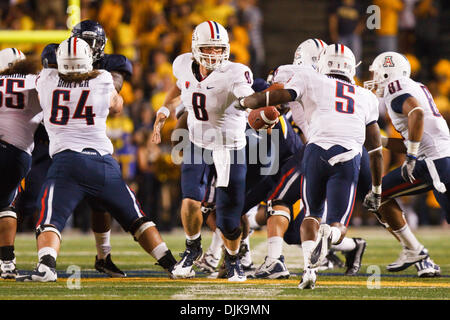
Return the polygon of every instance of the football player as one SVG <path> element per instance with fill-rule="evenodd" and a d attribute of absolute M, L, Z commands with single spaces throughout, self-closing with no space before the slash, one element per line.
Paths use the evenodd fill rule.
<path fill-rule="evenodd" d="M 373 188 L 369 195 L 376 201 L 371 203 L 373 209 L 378 209 L 380 204 L 382 167 L 381 140 L 378 124 L 378 101 L 373 93 L 352 83 L 356 64 L 354 56 L 350 49 L 340 44 L 334 44 L 326 47 L 320 55 L 318 63 L 319 73 L 309 67 L 302 67 L 286 84 L 284 88 L 264 93 L 256 93 L 251 96 L 239 98 L 236 108 L 254 108 L 297 100 L 302 101 L 308 126 L 309 135 L 303 161 L 302 200 L 305 206 L 306 214 L 301 226 L 301 235 L 305 269 L 299 289 L 314 289 L 317 276 L 314 268 L 318 267 L 327 253 L 330 244 L 338 244 L 344 238 L 354 205 L 363 143 L 365 142 L 370 156 Z M 324 224 L 320 223 L 324 210 L 325 198 L 327 203 L 327 216 Z"/>
<path fill-rule="evenodd" d="M 35 131 L 42 118 L 42 110 L 39 104 L 35 87 L 35 82 L 39 67 L 36 62 L 26 58 L 22 52 L 15 48 L 7 48 L 0 51 L 0 169 L 2 176 L 0 187 L 0 276 L 5 279 L 16 278 L 17 274 L 14 244 L 17 226 L 17 215 L 13 203 L 18 191 L 19 185 L 29 172 L 31 164 L 31 155 L 34 146 L 33 139 Z"/>
<path fill-rule="evenodd" d="M 121 90 L 124 80 L 128 78 L 132 75 L 132 64 L 125 56 L 116 54 L 105 54 L 104 50 L 107 40 L 105 32 L 103 28 L 98 22 L 90 20 L 84 20 L 77 24 L 72 30 L 72 35 L 80 38 L 84 40 L 91 46 L 93 53 L 94 68 L 107 70 L 111 73 L 117 93 Z M 111 225 L 111 217 L 96 199 L 87 199 L 92 210 L 91 221 L 96 243 L 97 254 L 95 258 L 95 269 L 112 277 L 124 277 L 127 275 L 115 265 L 111 258 L 111 245 L 110 241 Z M 30 174 L 26 181 L 27 187 L 21 196 L 18 204 L 22 209 L 25 214 L 33 214 L 35 210 L 35 204 L 45 176 L 51 163 L 51 159 L 48 155 L 48 137 L 43 126 L 39 126 L 36 137 L 36 150 L 33 156 L 33 162 Z M 57 68 L 56 55 L 56 50 L 59 44 L 49 44 L 44 49 L 41 55 L 41 59 L 42 63 L 45 68 Z"/>
<path fill-rule="evenodd" d="M 432 190 L 438 202 L 446 213 L 448 222 L 450 222 L 450 143 L 449 129 L 445 120 L 440 114 L 429 91 L 426 86 L 410 78 L 411 69 L 410 64 L 406 57 L 396 52 L 384 52 L 375 58 L 369 69 L 373 74 L 373 79 L 365 82 L 365 87 L 371 90 L 375 89 L 377 94 L 385 105 L 394 127 L 402 135 L 403 139 L 383 139 L 383 145 L 392 150 L 398 152 L 406 153 L 406 159 L 402 166 L 388 173 L 383 178 L 382 205 L 378 211 L 381 216 L 381 221 L 387 223 L 401 243 L 403 248 L 398 260 L 386 266 L 388 270 L 394 272 L 403 270 L 414 264 L 420 277 L 431 277 L 440 275 L 440 268 L 430 258 L 427 250 L 416 238 L 410 229 L 405 219 L 402 211 L 395 200 L 396 197 L 417 194 Z"/>
<path fill-rule="evenodd" d="M 112 75 L 105 70 L 93 69 L 93 53 L 88 43 L 77 37 L 71 37 L 60 44 L 57 51 L 57 61 L 58 69 L 47 68 L 42 70 L 36 82 L 36 88 L 43 111 L 44 124 L 50 137 L 49 153 L 53 160 L 40 194 L 39 217 L 36 227 L 38 257 L 39 261 L 35 270 L 29 275 L 16 277 L 16 281 L 33 281 L 46 282 L 57 281 L 56 262 L 60 247 L 61 234 L 66 222 L 79 202 L 87 196 L 98 199 L 126 231 L 130 232 L 145 251 L 154 257 L 170 276 L 176 261 L 160 235 L 155 225 L 140 208 L 135 196 L 123 180 L 119 164 L 112 158 L 113 146 L 106 134 L 106 119 L 109 113 L 120 113 L 123 107 L 123 100 L 114 87 Z"/>
<path fill-rule="evenodd" d="M 181 215 L 186 238 L 186 248 L 173 273 L 185 277 L 192 277 L 196 274 L 192 269 L 194 261 L 202 256 L 201 237 L 202 215 L 200 208 L 206 185 L 208 175 L 216 175 L 216 224 L 222 234 L 226 250 L 225 258 L 229 281 L 242 281 L 246 280 L 238 254 L 241 234 L 240 223 L 241 214 L 244 203 L 246 168 L 245 153 L 245 144 L 246 112 L 232 107 L 234 100 L 243 94 L 248 95 L 252 93 L 253 76 L 249 68 L 241 64 L 228 61 L 230 49 L 228 35 L 224 27 L 214 21 L 206 21 L 196 26 L 192 38 L 192 52 L 178 56 L 173 63 L 173 72 L 177 82 L 166 96 L 165 104 L 181 94 L 181 101 L 188 111 L 189 144 L 183 151 L 183 158 L 181 182 L 182 186 L 182 202 Z M 159 143 L 161 127 L 171 111 L 163 106 L 158 112 L 152 137 L 153 142 Z"/>

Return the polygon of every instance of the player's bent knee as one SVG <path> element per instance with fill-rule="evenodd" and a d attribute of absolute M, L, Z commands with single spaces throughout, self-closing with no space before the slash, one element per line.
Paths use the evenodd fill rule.
<path fill-rule="evenodd" d="M 140 237 L 148 228 L 157 226 L 156 225 L 150 218 L 146 217 L 141 217 L 134 222 L 129 229 L 129 231 L 133 236 L 135 241 L 138 241 Z"/>
<path fill-rule="evenodd" d="M 240 228 L 236 228 L 230 231 L 224 230 L 223 228 L 219 228 L 225 238 L 232 241 L 238 239 L 242 232 Z"/>
<path fill-rule="evenodd" d="M 0 209 L 0 219 L 5 217 L 9 217 L 17 219 L 17 214 L 12 207 L 6 207 L 8 208 Z"/>
<path fill-rule="evenodd" d="M 285 217 L 289 223 L 291 219 L 290 212 L 277 208 L 279 209 L 274 209 L 275 206 L 280 206 L 285 207 L 289 211 L 288 207 L 283 201 L 279 200 L 269 200 L 267 204 L 267 212 L 266 210 L 267 215 L 267 219 L 268 219 L 272 216 L 280 216 Z"/>
<path fill-rule="evenodd" d="M 42 233 L 47 232 L 51 232 L 55 233 L 58 237 L 61 242 L 62 238 L 61 234 L 57 228 L 55 226 L 47 224 L 43 224 L 45 225 L 39 225 L 36 230 L 36 240 Z"/>

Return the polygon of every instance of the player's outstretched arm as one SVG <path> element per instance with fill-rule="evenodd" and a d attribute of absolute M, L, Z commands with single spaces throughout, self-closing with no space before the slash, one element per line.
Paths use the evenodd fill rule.
<path fill-rule="evenodd" d="M 373 211 L 377 211 L 381 204 L 381 190 L 383 167 L 383 161 L 381 140 L 381 136 L 378 124 L 376 122 L 371 124 L 366 127 L 366 137 L 365 146 L 368 151 L 370 159 L 370 166 L 372 178 L 372 190 L 368 194 L 365 199 L 363 204 L 368 210 Z"/>
<path fill-rule="evenodd" d="M 161 142 L 161 133 L 160 135 L 161 130 L 164 125 L 165 121 L 173 110 L 174 106 L 173 100 L 180 96 L 181 90 L 174 84 L 171 89 L 167 93 L 163 103 L 163 106 L 158 110 L 151 139 L 151 142 L 158 144 Z"/>
<path fill-rule="evenodd" d="M 296 94 L 294 90 L 288 89 L 277 89 L 277 90 L 262 92 L 255 93 L 249 96 L 240 98 L 238 100 L 239 107 L 242 109 L 251 108 L 249 109 L 254 109 L 266 106 L 271 106 L 289 102 L 295 100 Z"/>
<path fill-rule="evenodd" d="M 117 114 L 121 112 L 123 108 L 123 98 L 116 92 L 118 91 L 114 91 L 114 92 L 111 96 L 110 100 L 110 104 L 109 113 L 112 114 Z"/>

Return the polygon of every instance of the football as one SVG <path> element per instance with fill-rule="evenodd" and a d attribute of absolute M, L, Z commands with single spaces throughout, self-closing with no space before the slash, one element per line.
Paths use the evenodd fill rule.
<path fill-rule="evenodd" d="M 272 127 L 278 122 L 278 118 L 280 115 L 279 111 L 273 106 L 266 107 L 262 107 L 251 111 L 248 116 L 248 122 L 251 127 L 256 130 L 265 129 Z"/>

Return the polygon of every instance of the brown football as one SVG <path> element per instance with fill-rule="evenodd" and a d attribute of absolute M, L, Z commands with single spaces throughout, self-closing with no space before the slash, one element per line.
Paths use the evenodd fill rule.
<path fill-rule="evenodd" d="M 248 122 L 251 127 L 256 130 L 262 129 L 266 129 L 274 126 L 278 122 L 278 118 L 280 114 L 276 108 L 272 106 L 262 107 L 251 111 L 248 116 Z"/>

